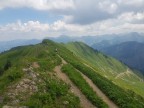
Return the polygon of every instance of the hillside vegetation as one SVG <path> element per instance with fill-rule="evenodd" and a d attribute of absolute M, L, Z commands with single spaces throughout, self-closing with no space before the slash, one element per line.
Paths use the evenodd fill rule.
<path fill-rule="evenodd" d="M 125 42 L 120 44 L 114 45 L 107 47 L 106 46 L 103 48 L 99 50 L 103 52 L 104 52 L 104 53 L 116 58 L 121 61 L 128 65 L 129 66 L 140 71 L 140 72 L 144 74 L 144 66 L 143 68 L 144 60 L 144 43 L 140 43 L 135 41 L 128 41 L 130 42 Z"/>
<path fill-rule="evenodd" d="M 79 107 L 79 101 L 78 97 L 73 94 L 74 93 L 69 92 L 69 85 L 60 80 L 54 75 L 53 68 L 58 65 L 61 64 L 61 59 L 56 55 L 55 50 L 55 45 L 53 42 L 49 41 L 48 42 L 44 42 L 40 44 L 36 45 L 29 46 L 19 47 L 14 48 L 4 53 L 0 54 L 0 66 L 3 70 L 3 72 L 0 76 L 0 107 L 5 106 L 14 106 L 14 108 L 17 106 L 27 106 L 30 108 L 59 108 L 59 107 L 63 108 L 65 107 L 70 108 Z M 11 67 L 10 67 L 6 70 L 4 70 L 4 66 L 6 65 L 7 61 L 11 61 Z M 34 66 L 33 63 L 37 63 L 38 66 Z M 22 70 L 26 70 L 26 72 L 24 71 Z"/>
<path fill-rule="evenodd" d="M 76 43 L 87 47 L 75 47 L 75 50 L 72 50 L 72 48 L 65 47 L 65 44 L 61 44 L 48 40 L 43 40 L 43 42 L 39 44 L 35 45 L 19 47 L 14 48 L 9 51 L 0 54 L 0 65 L 1 69 L 0 80 L 0 107 L 7 106 L 11 106 L 15 107 L 26 106 L 29 108 L 81 108 L 80 102 L 81 102 L 80 98 L 71 91 L 71 86 L 62 80 L 58 78 L 56 73 L 54 71 L 54 67 L 59 66 L 63 68 L 61 69 L 68 77 L 77 87 L 93 105 L 99 108 L 104 108 L 108 107 L 106 103 L 96 94 L 90 86 L 81 75 L 82 74 L 86 75 L 90 79 L 91 79 L 93 83 L 99 87 L 104 94 L 116 104 L 121 108 L 144 108 L 144 101 L 142 93 L 138 92 L 138 91 L 142 90 L 143 85 L 139 88 L 137 87 L 138 90 L 132 89 L 133 88 L 132 84 L 127 90 L 124 85 L 123 87 L 122 82 L 129 85 L 127 81 L 125 83 L 121 78 L 115 79 L 113 76 L 127 70 L 127 66 L 114 59 L 97 52 L 90 48 L 86 45 L 81 43 Z M 139 81 L 139 77 L 131 71 L 133 78 L 128 76 L 123 78 L 129 78 L 128 81 L 134 81 L 136 84 L 144 84 Z M 107 72 L 103 72 L 102 67 L 107 71 L 106 69 L 109 68 L 108 73 Z M 110 74 L 109 70 L 115 71 L 115 74 Z M 63 65 L 62 59 L 68 63 Z M 98 65 L 96 65 L 94 61 L 98 61 Z M 84 50 L 83 54 L 80 52 Z M 71 44 L 75 46 L 75 43 Z M 93 63 L 91 63 L 93 57 Z M 77 48 L 77 53 L 75 52 Z M 90 55 L 93 54 L 93 56 Z M 107 77 L 104 76 L 107 75 Z"/>
<path fill-rule="evenodd" d="M 87 83 L 83 78 L 79 72 L 73 67 L 71 65 L 67 64 L 68 65 L 65 65 L 62 67 L 62 71 L 66 73 L 69 77 L 75 84 L 76 85 L 80 88 L 83 94 L 85 94 L 88 99 L 95 105 L 100 108 L 107 108 L 107 106 L 96 94 L 93 90 Z"/>
<path fill-rule="evenodd" d="M 70 43 L 66 44 L 66 47 L 70 50 L 80 59 L 81 59 L 84 64 L 92 69 L 101 75 L 110 80 L 117 85 L 118 85 L 123 88 L 132 90 L 138 94 L 142 96 L 144 96 L 144 91 L 143 93 L 144 87 L 143 77 L 144 76 L 140 75 L 139 76 L 134 73 L 132 69 L 131 69 L 127 66 L 115 59 L 111 57 L 105 55 L 96 50 L 95 50 L 83 43 L 77 42 L 72 42 L 74 43 Z"/>

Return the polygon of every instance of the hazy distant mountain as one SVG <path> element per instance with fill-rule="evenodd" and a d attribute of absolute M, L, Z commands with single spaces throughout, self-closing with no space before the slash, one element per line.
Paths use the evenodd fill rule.
<path fill-rule="evenodd" d="M 96 49 L 100 49 L 102 47 L 103 49 L 103 47 L 112 45 L 117 44 L 123 42 L 129 41 L 133 41 L 144 42 L 144 36 L 141 35 L 144 35 L 144 34 L 141 34 L 133 32 L 132 33 L 122 34 L 115 34 L 103 35 L 99 36 L 101 35 L 95 36 L 83 36 L 79 37 L 73 36 L 69 37 L 71 36 L 64 36 L 54 37 L 56 38 L 52 37 L 49 37 L 47 38 L 57 42 L 61 42 L 65 43 L 70 42 L 79 41 L 83 42 Z M 0 41 L 0 52 L 2 52 L 6 50 L 9 50 L 10 48 L 23 45 L 36 44 L 41 42 L 41 40 L 31 39 L 33 40 L 21 40 L 5 41 Z"/>
<path fill-rule="evenodd" d="M 101 50 L 102 49 L 106 47 L 107 47 L 119 44 L 125 42 L 133 41 L 140 42 L 144 42 L 144 35 L 142 34 L 137 33 L 135 32 L 131 32 L 133 33 L 123 34 L 116 35 L 110 36 L 106 36 L 110 38 L 102 38 L 104 39 L 98 42 L 96 42 L 92 45 L 91 46 L 95 49 Z"/>
<path fill-rule="evenodd" d="M 144 34 L 137 33 L 135 32 L 130 32 L 132 33 L 120 34 L 108 34 L 104 35 L 90 36 L 80 36 L 82 37 L 74 36 L 65 36 L 53 37 L 49 37 L 47 38 L 57 42 L 61 42 L 65 43 L 69 42 L 80 41 L 86 43 L 88 45 L 92 46 L 94 48 L 98 46 L 102 47 L 106 45 L 107 46 L 108 44 L 108 46 L 121 43 L 124 42 L 131 41 L 144 42 Z"/>
<path fill-rule="evenodd" d="M 10 49 L 17 46 L 27 45 L 40 43 L 42 41 L 40 40 L 32 39 L 30 40 L 20 40 L 6 41 L 1 41 L 0 44 L 0 52 L 2 52 Z"/>
<path fill-rule="evenodd" d="M 71 42 L 80 41 L 85 43 L 89 45 L 91 45 L 95 43 L 95 41 L 99 38 L 95 36 L 85 36 L 79 37 L 73 36 L 69 37 L 71 36 L 60 36 L 58 37 L 54 37 L 56 38 L 51 37 L 47 38 L 50 39 L 56 42 L 61 42 L 66 43 Z"/>
<path fill-rule="evenodd" d="M 140 43 L 135 41 L 130 41 L 132 42 L 126 42 L 116 45 L 111 46 L 109 47 L 101 48 L 100 51 L 104 52 L 104 53 L 112 56 L 120 60 L 129 66 L 139 70 L 143 72 L 144 74 L 144 43 Z"/>

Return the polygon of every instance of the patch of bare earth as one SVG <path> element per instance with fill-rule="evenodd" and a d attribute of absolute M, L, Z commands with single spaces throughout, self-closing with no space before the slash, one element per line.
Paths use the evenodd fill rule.
<path fill-rule="evenodd" d="M 141 79 L 141 78 L 137 76 L 133 73 L 132 72 L 130 69 L 127 69 L 126 71 L 118 74 L 115 78 L 116 79 L 122 79 L 126 76 L 130 77 L 133 76 L 137 77 L 141 83 L 142 81 L 143 83 L 143 79 Z"/>
<path fill-rule="evenodd" d="M 127 68 L 127 71 L 119 74 L 115 77 L 115 79 L 122 78 L 125 76 L 129 76 L 128 77 L 132 74 Z"/>
<path fill-rule="evenodd" d="M 101 98 L 109 107 L 110 108 L 118 108 L 118 106 L 112 101 L 98 88 L 91 80 L 92 79 L 90 79 L 86 76 L 83 74 L 78 70 L 83 77 L 86 81 L 93 89 L 100 98 L 101 96 Z M 63 78 L 65 82 L 70 82 L 68 81 L 69 79 L 68 78 L 64 73 L 60 72 L 61 73 L 57 72 L 57 73 L 59 77 L 60 76 L 62 80 Z M 62 59 L 62 63 L 64 64 L 68 64 L 67 63 L 64 59 L 60 57 Z M 93 68 L 86 64 L 85 65 L 87 66 L 94 70 Z M 57 67 L 54 69 L 59 69 L 57 71 L 59 70 L 60 66 L 59 68 Z M 87 106 L 86 106 L 85 108 L 91 108 Z M 82 101 L 81 103 L 83 103 Z"/>
<path fill-rule="evenodd" d="M 35 68 L 39 68 L 40 67 L 38 63 L 37 62 L 33 62 L 32 67 Z"/>
<path fill-rule="evenodd" d="M 71 88 L 70 87 L 71 92 L 72 92 L 77 96 L 78 96 L 80 100 L 80 104 L 82 108 L 97 108 L 84 96 L 86 95 L 83 95 L 81 91 L 76 87 L 78 86 L 75 86 L 71 80 L 70 80 L 66 74 L 61 71 L 61 66 L 56 66 L 54 69 L 54 70 L 56 73 L 57 77 L 64 81 L 65 83 L 69 84 Z M 66 64 L 66 63 L 62 58 L 62 63 Z"/>
<path fill-rule="evenodd" d="M 15 84 L 12 85 L 7 88 L 7 92 L 4 94 L 8 99 L 9 101 L 2 107 L 5 108 L 28 108 L 25 106 L 19 106 L 19 102 L 20 103 L 27 100 L 30 96 L 36 92 L 38 92 L 37 81 L 38 83 L 37 77 L 40 75 L 38 74 L 37 73 L 33 71 L 33 67 L 31 66 L 28 68 L 23 68 L 23 73 L 24 71 L 25 75 L 20 81 Z"/>
<path fill-rule="evenodd" d="M 91 80 L 92 79 L 90 79 L 86 76 L 80 72 L 83 77 L 86 81 L 93 89 L 96 93 L 97 95 L 97 96 L 101 97 L 101 98 L 109 107 L 110 108 L 118 108 L 118 106 L 114 103 L 101 91 Z"/>

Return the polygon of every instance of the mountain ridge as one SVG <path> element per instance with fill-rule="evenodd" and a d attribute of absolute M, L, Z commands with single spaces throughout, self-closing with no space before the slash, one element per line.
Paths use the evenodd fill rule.
<path fill-rule="evenodd" d="M 134 41 L 128 41 L 130 42 L 125 42 L 117 45 L 113 45 L 109 47 L 102 48 L 100 51 L 102 51 L 104 53 L 114 57 L 119 60 L 131 67 L 140 71 L 144 74 L 143 63 L 144 58 L 143 54 L 144 56 L 144 50 L 143 52 L 144 47 L 144 43 L 142 43 Z"/>
<path fill-rule="evenodd" d="M 127 69 L 130 69 L 131 73 L 132 72 L 132 68 L 131 70 L 128 66 L 126 66 L 122 63 L 115 59 L 105 55 L 91 48 L 83 43 L 74 42 L 66 44 L 66 47 L 69 49 L 76 55 L 82 59 L 84 60 L 82 61 L 91 67 L 95 70 L 100 74 L 109 79 L 113 81 L 119 85 L 121 86 L 121 85 L 125 87 L 126 89 L 129 85 L 130 89 L 132 87 L 131 84 L 134 81 L 139 82 L 142 77 L 143 80 L 143 75 L 139 75 L 141 76 L 140 80 L 138 77 L 136 77 L 135 73 L 133 74 L 131 74 L 131 80 L 130 82 L 126 79 L 129 79 L 129 75 L 125 75 L 123 79 L 123 77 L 119 79 L 116 79 L 117 75 L 119 75 L 119 74 L 127 71 Z M 87 53 L 87 51 L 90 52 L 94 52 L 92 53 Z M 127 86 L 127 80 L 129 83 Z M 138 87 L 136 84 L 135 87 L 137 86 Z M 90 51 L 87 50 L 89 49 Z M 135 75 L 135 78 L 132 77 L 134 77 Z M 137 89 L 136 87 L 135 90 Z M 141 84 L 143 84 L 142 82 Z M 141 92 L 142 94 L 142 91 Z"/>
<path fill-rule="evenodd" d="M 7 106 L 11 106 L 15 107 L 17 106 L 40 107 L 45 107 L 49 106 L 53 108 L 61 107 L 65 107 L 69 108 L 74 107 L 79 108 L 80 106 L 81 99 L 79 98 L 70 91 L 70 86 L 58 78 L 56 73 L 54 72 L 54 68 L 61 65 L 61 71 L 65 73 L 68 77 L 78 88 L 82 93 L 94 106 L 102 108 L 108 108 L 107 104 L 95 93 L 93 87 L 92 89 L 87 81 L 82 77 L 81 73 L 85 75 L 93 81 L 94 85 L 97 85 L 104 94 L 117 105 L 122 108 L 132 107 L 143 107 L 143 98 L 139 95 L 136 94 L 133 90 L 129 88 L 132 92 L 128 92 L 127 89 L 118 86 L 108 79 L 98 73 L 99 69 L 96 69 L 97 67 L 93 70 L 86 66 L 81 58 L 69 49 L 67 49 L 65 44 L 61 44 L 48 40 L 43 40 L 40 44 L 28 46 L 18 47 L 6 52 L 0 54 L 0 68 L 10 62 L 9 68 L 3 72 L 0 76 L 0 95 L 3 99 L 0 102 L 0 107 Z M 106 62 L 103 64 L 107 64 L 106 59 L 101 53 L 95 51 L 87 46 L 91 52 L 89 54 L 94 53 L 99 54 L 101 60 Z M 63 64 L 61 57 L 69 64 Z M 107 58 L 108 60 L 113 60 L 108 57 Z M 30 87 L 34 88 L 35 92 Z M 84 45 L 81 43 L 76 43 L 82 45 Z M 84 47 L 82 46 L 81 49 L 83 50 Z M 26 92 L 27 96 L 24 98 Z M 89 63 L 88 59 L 86 63 Z"/>

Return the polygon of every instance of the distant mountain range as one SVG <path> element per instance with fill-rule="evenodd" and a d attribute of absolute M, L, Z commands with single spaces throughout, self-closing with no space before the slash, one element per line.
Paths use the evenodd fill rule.
<path fill-rule="evenodd" d="M 143 74 L 144 72 L 144 66 L 143 68 L 144 62 L 144 43 L 144 34 L 137 33 L 135 32 L 131 32 L 133 33 L 121 34 L 113 34 L 109 35 L 95 36 L 91 36 L 77 37 L 73 37 L 63 36 L 55 38 L 49 38 L 57 42 L 63 42 L 65 43 L 73 41 L 79 41 L 83 42 L 87 44 L 93 48 L 97 50 L 101 51 L 106 54 L 110 55 L 114 57 L 131 67 L 140 70 Z"/>
<path fill-rule="evenodd" d="M 48 39 L 50 39 L 56 42 L 60 42 L 65 43 L 78 41 L 83 42 L 95 49 L 96 49 L 103 52 L 104 53 L 112 56 L 120 60 L 124 63 L 131 67 L 132 67 L 141 71 L 144 72 L 143 64 L 144 64 L 143 60 L 144 58 L 143 48 L 144 38 L 144 34 L 140 33 L 132 32 L 131 33 L 123 34 L 115 34 L 96 36 L 91 36 L 73 37 L 68 36 L 52 37 L 48 37 Z M 10 49 L 17 46 L 27 45 L 40 43 L 43 40 L 39 40 L 34 39 L 30 40 L 16 40 L 5 42 L 0 42 L 0 52 L 2 52 Z"/>
<path fill-rule="evenodd" d="M 5 41 L 1 41 L 0 44 L 0 52 L 2 52 L 10 49 L 14 47 L 26 45 L 30 45 L 39 43 L 42 41 L 40 40 L 33 39 L 29 40 L 19 40 Z"/>
<path fill-rule="evenodd" d="M 124 42 L 131 41 L 144 42 L 144 34 L 137 33 L 135 32 L 130 32 L 132 33 L 122 34 L 111 34 L 105 35 L 91 36 L 87 36 L 77 37 L 73 36 L 75 37 L 70 36 L 72 37 L 67 36 L 63 36 L 52 38 L 54 37 L 51 37 L 47 38 L 57 42 L 64 42 L 62 43 L 73 42 L 78 41 L 83 42 L 90 46 L 100 46 L 101 48 L 101 44 L 103 47 L 103 43 L 105 45 L 110 45 L 108 46 L 118 44 Z"/>
<path fill-rule="evenodd" d="M 96 49 L 100 50 L 106 47 L 115 45 L 125 42 L 133 41 L 140 42 L 144 42 L 144 35 L 142 34 L 137 33 L 133 32 L 132 33 L 124 34 L 115 35 L 111 36 L 107 36 L 107 38 L 103 38 L 101 41 L 97 42 L 95 42 L 95 43 L 91 45 L 94 49 Z"/>
<path fill-rule="evenodd" d="M 106 46 L 100 49 L 99 50 L 108 55 L 110 55 L 125 63 L 126 64 L 131 67 L 139 70 L 144 73 L 144 43 L 140 43 L 135 41 L 130 41 L 128 42 L 124 42 L 119 44 L 106 47 Z"/>
<path fill-rule="evenodd" d="M 130 33 L 124 34 L 113 34 L 109 35 L 93 36 L 87 36 L 75 37 L 77 36 L 72 37 L 68 36 L 52 37 L 48 37 L 47 39 L 54 40 L 52 41 L 65 43 L 69 42 L 73 42 L 78 41 L 83 42 L 90 46 L 91 46 L 96 49 L 100 49 L 101 47 L 114 45 L 120 43 L 130 41 L 144 42 L 144 34 L 141 34 L 134 32 Z M 40 43 L 43 40 L 32 39 L 30 40 L 21 40 L 5 41 L 0 41 L 0 52 L 2 52 L 6 50 L 8 50 L 14 47 L 18 46 L 34 44 Z"/>

